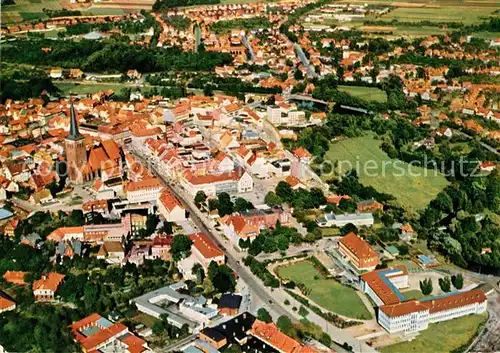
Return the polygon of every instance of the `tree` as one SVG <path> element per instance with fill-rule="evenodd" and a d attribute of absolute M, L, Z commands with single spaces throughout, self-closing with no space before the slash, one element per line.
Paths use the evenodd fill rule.
<path fill-rule="evenodd" d="M 219 216 L 222 217 L 226 215 L 229 215 L 233 213 L 233 207 L 234 207 L 229 194 L 225 192 L 223 192 L 218 195 L 218 208 Z"/>
<path fill-rule="evenodd" d="M 170 251 L 172 255 L 172 257 L 174 261 L 178 261 L 184 258 L 189 256 L 191 252 L 192 241 L 188 236 L 181 234 L 179 234 L 174 236 L 173 242 Z"/>
<path fill-rule="evenodd" d="M 268 311 L 264 308 L 259 308 L 257 312 L 257 318 L 261 321 L 262 321 L 266 323 L 270 323 L 272 322 L 272 318 Z"/>
<path fill-rule="evenodd" d="M 218 293 L 222 293 L 233 292 L 236 286 L 236 281 L 232 269 L 225 264 L 219 265 L 216 262 L 212 261 L 209 266 L 208 271 L 208 277 L 211 281 L 214 287 Z"/>
<path fill-rule="evenodd" d="M 270 192 L 269 191 L 265 197 L 265 200 L 264 200 L 267 205 L 271 207 L 275 206 L 279 206 L 282 205 L 283 201 L 275 192 L 271 191 Z"/>
<path fill-rule="evenodd" d="M 280 331 L 289 336 L 294 337 L 296 336 L 296 332 L 292 322 L 290 318 L 287 316 L 283 315 L 278 318 L 278 319 L 276 323 L 277 327 L 281 330 Z"/>
<path fill-rule="evenodd" d="M 205 273 L 203 268 L 200 263 L 196 263 L 193 265 L 192 272 L 197 278 L 197 283 L 199 284 L 203 283 L 203 282 L 205 278 Z"/>
<path fill-rule="evenodd" d="M 459 275 L 452 275 L 451 277 L 451 281 L 454 287 L 459 290 L 463 288 L 463 284 L 464 280 L 462 274 L 457 274 Z"/>
<path fill-rule="evenodd" d="M 240 213 L 241 213 L 250 209 L 254 209 L 255 208 L 253 204 L 245 199 L 240 197 L 237 197 L 234 203 L 234 211 Z"/>
<path fill-rule="evenodd" d="M 298 312 L 300 316 L 305 317 L 309 314 L 309 312 L 304 306 L 300 306 L 299 310 Z"/>
<path fill-rule="evenodd" d="M 346 212 L 351 213 L 355 212 L 356 208 L 356 203 L 354 200 L 345 198 L 342 198 L 339 203 L 339 206 L 338 206 L 342 211 Z"/>
<path fill-rule="evenodd" d="M 442 291 L 446 293 L 451 291 L 451 282 L 450 277 L 446 276 L 448 277 L 440 278 L 439 281 L 439 285 Z"/>
<path fill-rule="evenodd" d="M 218 209 L 219 205 L 219 201 L 217 199 L 213 198 L 212 198 L 208 200 L 208 205 L 209 211 L 212 211 Z"/>
<path fill-rule="evenodd" d="M 197 192 L 194 199 L 195 204 L 199 207 L 200 205 L 206 201 L 207 197 L 204 191 L 201 190 Z"/>
<path fill-rule="evenodd" d="M 290 186 L 289 184 L 284 181 L 280 181 L 276 187 L 275 193 L 284 201 L 288 203 L 292 201 L 294 194 L 293 190 Z"/>
<path fill-rule="evenodd" d="M 420 287 L 422 294 L 426 296 L 431 294 L 433 290 L 432 281 L 430 278 L 428 278 L 421 281 L 420 282 Z"/>

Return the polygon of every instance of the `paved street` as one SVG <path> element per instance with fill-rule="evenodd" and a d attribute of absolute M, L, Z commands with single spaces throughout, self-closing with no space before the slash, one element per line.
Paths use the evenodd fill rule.
<path fill-rule="evenodd" d="M 253 275 L 247 268 L 240 264 L 245 254 L 238 253 L 227 241 L 219 237 L 214 235 L 218 233 L 211 225 L 211 223 L 201 211 L 194 205 L 191 195 L 186 194 L 178 185 L 169 181 L 165 176 L 161 174 L 151 165 L 152 171 L 174 195 L 175 194 L 184 206 L 191 211 L 190 216 L 192 220 L 200 230 L 208 235 L 217 246 L 224 250 L 227 260 L 227 265 L 231 267 L 234 271 L 248 286 L 252 293 L 252 297 L 261 302 L 275 319 L 282 315 L 299 320 L 300 316 L 291 309 L 294 305 L 286 306 L 283 304 L 286 298 L 293 303 L 294 299 L 289 296 L 282 288 L 274 289 L 265 287 L 258 278 Z M 329 323 L 325 320 L 312 312 L 307 317 L 313 322 L 321 326 L 326 332 L 330 334 L 333 340 L 340 343 L 348 342 L 353 348 L 354 352 L 376 352 L 373 348 L 362 342 L 352 337 L 347 333 Z M 142 156 L 135 151 L 131 151 L 144 165 L 148 165 Z"/>

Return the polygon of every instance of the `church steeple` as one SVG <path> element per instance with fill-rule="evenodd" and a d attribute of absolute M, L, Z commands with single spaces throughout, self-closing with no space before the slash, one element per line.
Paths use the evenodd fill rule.
<path fill-rule="evenodd" d="M 83 139 L 83 136 L 79 133 L 78 124 L 76 113 L 73 105 L 73 101 L 71 97 L 70 98 L 70 129 L 69 134 L 67 137 L 67 139 L 76 141 L 79 140 Z"/>

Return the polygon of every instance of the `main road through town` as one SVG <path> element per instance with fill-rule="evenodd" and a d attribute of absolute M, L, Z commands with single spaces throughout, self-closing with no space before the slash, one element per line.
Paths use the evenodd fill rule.
<path fill-rule="evenodd" d="M 162 174 L 158 172 L 154 166 L 149 165 L 149 168 L 163 183 L 181 202 L 187 210 L 190 210 L 190 217 L 200 231 L 204 232 L 216 245 L 224 251 L 227 259 L 227 263 L 233 270 L 236 274 L 244 280 L 260 300 L 266 303 L 273 303 L 270 307 L 275 314 L 276 317 L 283 315 L 291 316 L 289 312 L 282 307 L 277 303 L 275 303 L 272 297 L 246 268 L 240 264 L 239 260 L 232 254 L 233 251 L 222 244 L 219 238 L 215 236 L 211 230 L 206 225 L 198 214 L 197 208 L 192 201 L 187 199 L 180 194 Z M 148 165 L 146 160 L 138 153 L 133 153 L 144 165 Z"/>
<path fill-rule="evenodd" d="M 261 301 L 266 307 L 275 320 L 280 316 L 284 315 L 296 321 L 297 315 L 283 305 L 284 299 L 288 299 L 284 292 L 279 288 L 274 290 L 263 285 L 258 278 L 253 275 L 247 268 L 240 264 L 241 257 L 231 245 L 225 246 L 219 237 L 215 235 L 216 231 L 203 220 L 204 217 L 200 210 L 194 204 L 192 198 L 184 192 L 160 172 L 155 167 L 154 163 L 148 163 L 141 153 L 132 149 L 131 151 L 143 165 L 148 167 L 179 200 L 186 209 L 190 211 L 190 218 L 200 231 L 204 232 L 220 249 L 224 250 L 227 260 L 227 265 L 231 267 L 236 274 L 246 283 L 251 290 L 253 295 Z M 332 340 L 341 344 L 347 342 L 352 346 L 354 352 L 376 352 L 376 350 L 365 343 L 353 337 L 348 333 L 332 325 L 314 313 L 310 313 L 309 317 L 314 322 L 327 331 L 332 336 Z M 341 348 L 337 346 L 336 349 L 341 352 Z"/>

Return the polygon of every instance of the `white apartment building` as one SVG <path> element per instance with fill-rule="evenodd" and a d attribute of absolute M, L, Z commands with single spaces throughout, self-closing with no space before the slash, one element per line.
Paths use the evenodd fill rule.
<path fill-rule="evenodd" d="M 378 315 L 378 323 L 390 333 L 412 333 L 427 329 L 429 324 L 449 320 L 468 315 L 485 313 L 487 305 L 487 298 L 483 291 L 477 288 L 469 291 L 451 293 L 426 299 L 407 301 L 399 289 L 408 287 L 408 273 L 404 266 L 379 270 L 366 273 L 361 276 L 361 288 L 379 306 Z"/>
<path fill-rule="evenodd" d="M 186 190 L 190 194 L 194 197 L 198 191 L 204 191 L 207 196 L 212 196 L 222 192 L 233 193 L 239 192 L 237 193 L 249 192 L 253 190 L 253 178 L 245 171 L 244 173 L 241 169 L 237 168 L 232 172 L 226 173 L 219 172 L 214 174 L 194 175 L 188 171 L 180 181 L 181 184 Z"/>
<path fill-rule="evenodd" d="M 485 313 L 487 305 L 487 299 L 484 293 L 481 289 L 475 289 L 465 292 L 458 292 L 442 296 L 419 301 L 415 300 L 389 305 L 384 305 L 379 308 L 378 319 L 379 324 L 390 333 L 396 333 L 401 332 L 408 333 L 420 331 L 428 328 L 428 323 L 435 323 L 449 320 L 468 315 Z"/>

